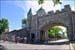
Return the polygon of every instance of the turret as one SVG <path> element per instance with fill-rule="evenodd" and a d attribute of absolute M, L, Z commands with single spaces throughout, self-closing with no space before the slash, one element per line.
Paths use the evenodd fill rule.
<path fill-rule="evenodd" d="M 27 15 L 28 17 L 32 15 L 32 11 L 31 8 L 30 8 Z"/>
<path fill-rule="evenodd" d="M 41 7 L 37 12 L 37 15 L 40 16 L 45 15 L 46 14 L 45 10 Z"/>
<path fill-rule="evenodd" d="M 31 8 L 30 8 L 27 15 L 27 20 L 28 20 L 27 24 L 29 28 L 31 27 L 31 23 L 32 17 L 32 12 Z"/>
<path fill-rule="evenodd" d="M 64 8 L 63 10 L 62 8 L 62 12 L 71 12 L 71 9 L 69 5 L 65 5 Z"/>

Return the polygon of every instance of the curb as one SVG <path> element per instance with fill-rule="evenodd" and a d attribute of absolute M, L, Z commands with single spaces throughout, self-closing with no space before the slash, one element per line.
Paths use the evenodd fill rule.
<path fill-rule="evenodd" d="M 70 44 L 70 50 L 74 50 L 74 49 L 71 43 Z"/>

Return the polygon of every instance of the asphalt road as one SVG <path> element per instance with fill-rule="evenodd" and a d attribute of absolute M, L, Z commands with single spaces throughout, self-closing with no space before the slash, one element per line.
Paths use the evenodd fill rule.
<path fill-rule="evenodd" d="M 15 43 L 6 41 L 4 42 L 0 42 L 0 44 L 4 49 L 9 50 L 71 50 L 70 47 L 70 45 L 65 43 L 66 44 L 59 44 L 61 45 L 57 44 L 53 45 L 47 44 L 48 45 L 44 44 L 27 44 L 19 43 Z M 63 39 L 61 40 L 55 41 L 58 42 L 62 42 L 63 40 L 63 42 L 67 40 Z M 51 43 L 52 43 L 52 42 L 51 41 Z M 53 41 L 53 43 L 54 43 L 54 42 Z"/>

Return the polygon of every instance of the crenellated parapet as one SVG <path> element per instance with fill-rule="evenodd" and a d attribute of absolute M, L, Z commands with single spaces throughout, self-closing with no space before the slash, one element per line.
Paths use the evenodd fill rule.
<path fill-rule="evenodd" d="M 50 11 L 49 13 L 48 11 L 48 15 L 53 15 L 54 13 L 54 11 Z"/>
<path fill-rule="evenodd" d="M 52 11 L 54 10 L 48 12 L 47 14 L 44 9 L 42 7 L 37 11 L 35 15 L 38 17 L 46 16 L 47 15 L 52 15 L 50 16 L 57 14 L 58 14 L 65 12 L 69 12 L 67 13 L 71 12 L 71 10 L 70 5 L 65 5 L 63 9 L 60 10 L 56 10 L 56 12 Z M 34 16 L 33 14 L 32 17 Z"/>
<path fill-rule="evenodd" d="M 60 12 L 60 10 L 56 10 L 56 12 L 52 11 L 50 11 L 49 10 L 48 15 L 52 15 L 61 13 L 66 12 L 71 12 L 71 9 L 69 5 L 65 5 L 63 9 L 62 8 Z"/>

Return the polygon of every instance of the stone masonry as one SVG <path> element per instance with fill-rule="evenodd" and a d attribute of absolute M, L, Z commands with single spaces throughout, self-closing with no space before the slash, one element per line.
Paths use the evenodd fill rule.
<path fill-rule="evenodd" d="M 50 11 L 47 13 L 45 11 L 42 7 L 39 9 L 35 15 L 32 15 L 32 13 L 31 8 L 29 11 L 27 15 L 28 22 L 27 23 L 28 27 L 30 31 L 30 35 L 31 33 L 30 38 L 31 40 L 32 38 L 32 34 L 34 34 L 34 38 L 33 38 L 36 42 L 37 40 L 40 41 L 41 39 L 41 33 L 43 38 L 43 35 L 45 35 L 44 38 L 44 40 L 48 40 L 48 35 L 47 30 L 52 27 L 55 26 L 63 26 L 67 28 L 68 32 L 68 36 L 69 40 L 75 40 L 75 12 L 71 10 L 70 6 L 69 5 L 65 5 L 64 7 L 65 8 L 60 11 L 58 9 L 56 12 Z M 42 35 L 41 31 L 44 32 Z"/>

